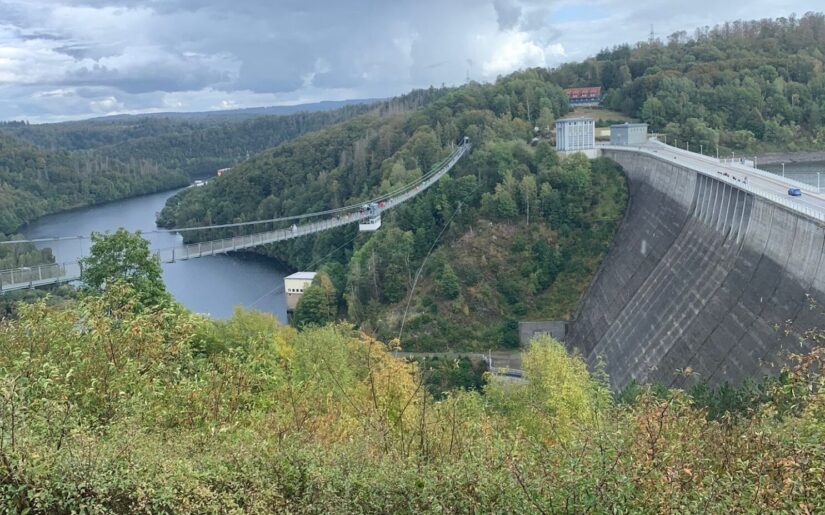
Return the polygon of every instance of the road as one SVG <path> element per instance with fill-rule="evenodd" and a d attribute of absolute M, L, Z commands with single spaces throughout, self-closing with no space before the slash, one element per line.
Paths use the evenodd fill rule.
<path fill-rule="evenodd" d="M 778 197 L 792 203 L 825 213 L 825 195 L 810 190 L 810 186 L 803 190 L 801 197 L 790 197 L 787 190 L 800 184 L 774 174 L 739 164 L 721 163 L 714 158 L 676 148 L 657 141 L 651 140 L 640 148 L 677 163 L 682 163 L 693 169 L 718 177 L 726 177 L 747 186 L 758 194 L 760 190 Z"/>

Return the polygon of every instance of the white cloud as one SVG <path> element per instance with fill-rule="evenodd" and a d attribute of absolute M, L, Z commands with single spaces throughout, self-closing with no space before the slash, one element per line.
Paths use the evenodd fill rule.
<path fill-rule="evenodd" d="M 94 100 L 89 102 L 89 107 L 92 112 L 99 114 L 106 114 L 114 112 L 118 112 L 124 109 L 124 105 L 113 96 L 109 96 Z"/>
<path fill-rule="evenodd" d="M 499 38 L 495 49 L 489 59 L 483 63 L 482 68 L 485 76 L 492 77 L 526 67 L 547 66 L 545 50 L 529 38 L 529 34 L 522 32 L 509 32 Z"/>

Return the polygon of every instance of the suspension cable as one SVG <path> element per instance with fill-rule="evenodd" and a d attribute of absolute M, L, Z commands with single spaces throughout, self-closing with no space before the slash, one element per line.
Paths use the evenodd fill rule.
<path fill-rule="evenodd" d="M 408 191 L 416 187 L 441 172 L 444 167 L 466 148 L 462 142 L 450 155 L 439 162 L 426 174 L 412 182 L 406 184 L 372 199 L 329 210 L 269 219 L 223 224 L 166 229 L 156 229 L 148 231 L 141 231 L 142 235 L 157 234 L 165 234 L 240 227 L 305 219 L 355 210 L 365 204 L 381 202 Z M 57 237 L 0 241 L 1 244 L 40 243 L 54 241 L 88 239 L 89 236 L 79 235 Z"/>

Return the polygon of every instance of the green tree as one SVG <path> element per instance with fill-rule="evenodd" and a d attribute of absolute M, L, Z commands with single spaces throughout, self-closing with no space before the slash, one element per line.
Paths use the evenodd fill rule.
<path fill-rule="evenodd" d="M 520 199 L 522 202 L 523 210 L 526 215 L 526 220 L 529 225 L 531 210 L 536 211 L 537 185 L 534 175 L 525 175 L 522 179 L 519 187 L 520 193 Z"/>
<path fill-rule="evenodd" d="M 564 346 L 550 336 L 543 334 L 533 338 L 527 351 L 523 356 L 523 367 L 528 383 L 507 391 L 498 384 L 489 383 L 488 390 L 492 404 L 502 406 L 507 411 L 531 431 L 540 432 L 549 428 L 556 437 L 566 439 L 572 437 L 577 429 L 594 423 L 594 415 L 610 404 L 610 389 L 590 375 L 586 364 L 580 356 L 568 354 Z"/>
<path fill-rule="evenodd" d="M 651 96 L 644 103 L 641 108 L 641 113 L 640 113 L 642 120 L 649 124 L 651 132 L 657 132 L 663 129 L 666 123 L 666 114 L 664 106 L 658 98 Z"/>
<path fill-rule="evenodd" d="M 506 187 L 499 183 L 496 187 L 494 198 L 495 199 L 496 211 L 497 216 L 501 218 L 508 219 L 517 216 L 517 205 L 510 191 Z"/>
<path fill-rule="evenodd" d="M 453 269 L 449 264 L 445 264 L 438 279 L 438 288 L 441 296 L 447 299 L 455 299 L 460 294 L 460 287 L 458 278 Z"/>
<path fill-rule="evenodd" d="M 296 327 L 305 327 L 309 325 L 322 326 L 335 320 L 337 308 L 337 294 L 331 279 L 325 273 L 318 273 L 313 282 L 298 301 L 293 318 L 293 322 Z"/>
<path fill-rule="evenodd" d="M 168 302 L 171 298 L 164 285 L 160 265 L 157 258 L 150 251 L 148 241 L 141 237 L 141 231 L 132 233 L 120 227 L 114 234 L 93 233 L 90 255 L 81 260 L 83 282 L 87 291 L 102 292 L 112 285 L 123 282 L 130 287 L 138 302 L 143 306 L 153 306 Z"/>
<path fill-rule="evenodd" d="M 545 107 L 540 110 L 540 115 L 536 123 L 540 130 L 544 134 L 549 135 L 553 126 L 555 119 L 553 112 L 550 108 Z"/>

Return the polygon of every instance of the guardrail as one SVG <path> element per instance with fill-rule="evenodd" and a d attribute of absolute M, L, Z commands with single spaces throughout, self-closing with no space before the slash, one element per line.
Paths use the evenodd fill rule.
<path fill-rule="evenodd" d="M 698 167 L 691 163 L 679 162 L 678 164 L 688 167 L 697 172 L 716 179 L 770 201 L 781 205 L 808 217 L 825 222 L 825 211 L 810 207 L 736 179 L 725 175 L 720 170 L 710 168 L 713 167 L 725 169 L 734 165 L 720 163 L 714 158 L 689 152 L 656 142 L 666 147 L 668 151 L 676 151 L 681 154 L 688 152 L 691 157 L 704 160 L 708 164 L 708 168 Z M 641 146 L 627 146 L 599 145 L 598 149 L 642 153 L 647 154 L 658 159 L 663 159 L 663 156 L 652 149 Z M 778 179 L 777 175 L 757 169 L 743 166 L 734 168 L 741 173 L 750 173 L 758 175 L 764 175 L 773 180 Z"/>
<path fill-rule="evenodd" d="M 770 172 L 755 167 L 748 166 L 738 161 L 729 162 L 720 159 L 720 163 L 734 168 L 746 173 L 750 173 L 769 179 L 773 179 L 780 178 L 791 186 L 797 187 L 802 190 L 814 193 L 820 193 L 819 188 L 795 179 Z"/>
<path fill-rule="evenodd" d="M 49 284 L 79 280 L 81 273 L 81 268 L 79 263 L 67 263 L 65 264 L 48 264 L 12 269 L 0 270 L 0 292 L 10 291 L 19 289 L 28 288 Z"/>
<path fill-rule="evenodd" d="M 185 260 L 241 250 L 311 234 L 338 227 L 370 218 L 374 214 L 352 211 L 333 218 L 320 221 L 294 225 L 292 228 L 282 229 L 247 235 L 182 245 L 176 247 L 157 250 L 156 254 L 161 262 L 168 263 L 178 260 Z M 470 143 L 458 147 L 442 165 L 440 169 L 425 180 L 391 198 L 386 200 L 383 207 L 378 208 L 378 215 L 414 197 L 434 184 L 456 164 L 471 148 Z"/>

